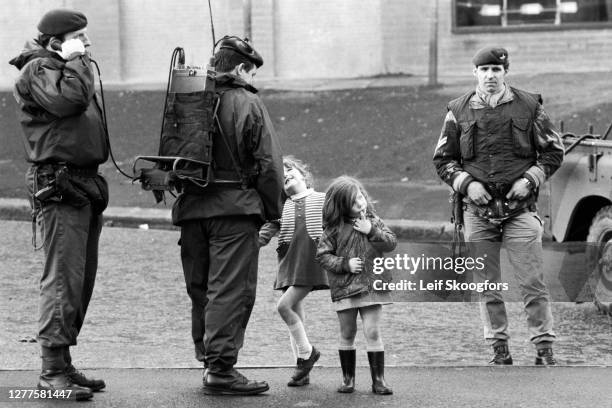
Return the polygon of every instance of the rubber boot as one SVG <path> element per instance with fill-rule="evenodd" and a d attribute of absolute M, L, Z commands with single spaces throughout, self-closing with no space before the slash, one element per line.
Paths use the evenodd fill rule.
<path fill-rule="evenodd" d="M 356 353 L 356 350 L 339 350 L 339 354 L 343 377 L 342 385 L 336 390 L 340 393 L 350 393 L 354 392 L 355 382 Z"/>
<path fill-rule="evenodd" d="M 87 400 L 93 397 L 91 389 L 79 386 L 74 384 L 66 373 L 66 366 L 64 354 L 64 348 L 50 348 L 42 346 L 42 369 L 38 384 L 38 390 L 55 391 L 60 391 L 69 392 L 66 395 L 79 401 L 83 400 Z"/>
<path fill-rule="evenodd" d="M 378 351 L 376 352 L 368 352 L 368 358 L 372 380 L 372 392 L 376 394 L 383 395 L 388 395 L 393 394 L 392 389 L 388 387 L 384 378 L 384 351 Z"/>

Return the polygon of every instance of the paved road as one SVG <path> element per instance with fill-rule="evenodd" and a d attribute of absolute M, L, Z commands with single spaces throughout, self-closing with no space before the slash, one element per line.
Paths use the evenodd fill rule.
<path fill-rule="evenodd" d="M 272 388 L 267 393 L 253 397 L 210 397 L 201 393 L 201 370 L 183 369 L 116 369 L 94 370 L 88 373 L 107 381 L 107 391 L 95 394 L 91 407 L 247 407 L 251 408 L 302 407 L 435 407 L 472 408 L 485 407 L 558 408 L 569 407 L 610 408 L 612 399 L 610 383 L 612 368 L 590 367 L 558 367 L 554 368 L 518 367 L 429 367 L 387 368 L 386 378 L 395 391 L 393 396 L 376 396 L 369 391 L 371 382 L 367 367 L 358 367 L 355 394 L 338 394 L 335 390 L 340 380 L 340 369 L 315 367 L 308 387 L 292 388 L 284 386 L 292 370 L 286 368 L 241 370 L 250 378 L 267 380 Z M 0 407 L 45 407 L 50 405 L 48 401 L 23 404 L 19 402 L 8 402 L 8 389 L 30 387 L 35 383 L 37 374 L 33 371 L 2 371 L 0 377 Z"/>

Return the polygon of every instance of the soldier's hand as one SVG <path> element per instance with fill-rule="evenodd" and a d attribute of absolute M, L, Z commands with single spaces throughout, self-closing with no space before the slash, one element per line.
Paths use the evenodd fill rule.
<path fill-rule="evenodd" d="M 361 272 L 363 267 L 361 258 L 354 257 L 356 258 L 350 258 L 348 263 L 350 272 L 354 274 L 357 274 Z"/>
<path fill-rule="evenodd" d="M 478 205 L 485 205 L 493 198 L 486 190 L 482 183 L 476 181 L 472 181 L 468 186 L 467 192 L 468 198 Z"/>
<path fill-rule="evenodd" d="M 77 38 L 73 38 L 66 41 L 62 43 L 62 50 L 57 52 L 63 59 L 68 61 L 77 57 L 85 54 L 85 48 L 84 44 L 81 40 Z"/>
<path fill-rule="evenodd" d="M 505 197 L 512 200 L 521 200 L 525 198 L 530 194 L 531 190 L 529 181 L 525 177 L 521 177 L 514 182 L 511 189 Z"/>

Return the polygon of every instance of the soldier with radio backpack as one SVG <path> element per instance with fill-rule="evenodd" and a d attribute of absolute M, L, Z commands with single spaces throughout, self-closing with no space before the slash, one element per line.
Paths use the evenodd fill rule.
<path fill-rule="evenodd" d="M 549 292 L 543 280 L 542 267 L 542 243 L 543 223 L 535 210 L 539 187 L 558 169 L 563 159 L 564 149 L 560 137 L 543 109 L 541 96 L 509 86 L 505 79 L 509 66 L 508 52 L 504 48 L 488 47 L 477 52 L 473 58 L 473 72 L 477 80 L 477 88 L 450 102 L 440 137 L 433 158 L 439 177 L 463 196 L 465 238 L 471 257 L 485 256 L 484 270 L 474 270 L 474 277 L 483 282 L 488 281 L 494 284 L 500 282 L 500 246 L 503 241 L 508 253 L 508 257 L 518 281 L 525 308 L 530 339 L 536 349 L 535 365 L 556 365 L 551 346 L 555 339 Z M 508 365 L 513 363 L 508 346 L 508 323 L 502 292 L 493 288 L 480 294 L 485 339 L 493 347 L 494 355 L 491 364 Z"/>
<path fill-rule="evenodd" d="M 69 392 L 79 400 L 90 399 L 93 391 L 98 391 L 105 387 L 104 381 L 87 378 L 73 366 L 69 347 L 76 345 L 93 290 L 97 268 L 99 238 L 102 226 L 102 213 L 108 202 L 108 188 L 105 180 L 98 172 L 98 166 L 107 160 L 109 152 L 102 111 L 96 101 L 93 70 L 87 49 L 91 44 L 87 32 L 87 18 L 81 12 L 65 9 L 55 9 L 45 14 L 38 24 L 39 38 L 27 43 L 22 53 L 9 62 L 21 71 L 16 81 L 14 93 L 20 108 L 19 119 L 23 130 L 26 159 L 31 165 L 26 176 L 35 221 L 41 228 L 45 259 L 44 269 L 40 282 L 38 341 L 41 347 L 42 369 L 38 386 L 42 390 Z"/>
<path fill-rule="evenodd" d="M 243 343 L 245 330 L 255 301 L 258 263 L 258 230 L 265 221 L 279 219 L 281 215 L 281 197 L 284 173 L 280 146 L 270 118 L 252 83 L 256 71 L 263 63 L 262 57 L 245 41 L 237 37 L 226 37 L 220 40 L 214 58 L 216 74 L 215 87 L 219 102 L 216 111 L 217 131 L 213 134 L 211 171 L 214 176 L 206 186 L 188 181 L 180 182 L 181 193 L 174 204 L 172 212 L 173 223 L 181 228 L 181 257 L 187 290 L 192 302 L 192 335 L 198 359 L 204 362 L 204 392 L 208 394 L 239 395 L 252 395 L 267 391 L 269 387 L 267 382 L 248 380 L 234 368 Z"/>

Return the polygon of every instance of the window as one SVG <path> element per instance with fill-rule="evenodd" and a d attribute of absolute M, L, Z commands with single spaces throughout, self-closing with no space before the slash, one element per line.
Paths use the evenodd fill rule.
<path fill-rule="evenodd" d="M 479 0 L 455 0 L 454 4 L 455 22 L 455 28 L 482 27 L 491 27 L 570 26 L 579 22 L 582 27 L 589 24 L 612 22 L 612 0 Z"/>

